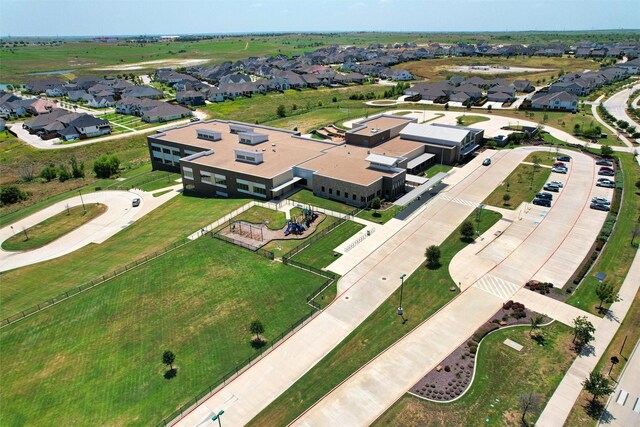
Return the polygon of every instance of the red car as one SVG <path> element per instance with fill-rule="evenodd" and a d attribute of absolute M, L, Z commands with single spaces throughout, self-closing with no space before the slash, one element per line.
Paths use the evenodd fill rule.
<path fill-rule="evenodd" d="M 603 167 L 605 166 L 599 168 L 600 171 L 606 171 L 604 170 L 614 172 L 614 169 L 610 167 Z"/>
<path fill-rule="evenodd" d="M 553 163 L 554 168 L 555 167 L 566 167 L 565 163 L 560 161 Z"/>

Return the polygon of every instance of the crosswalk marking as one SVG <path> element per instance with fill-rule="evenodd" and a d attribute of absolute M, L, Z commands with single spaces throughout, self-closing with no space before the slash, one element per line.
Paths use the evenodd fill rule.
<path fill-rule="evenodd" d="M 453 197 L 446 195 L 442 195 L 441 198 L 446 201 L 449 201 L 460 204 L 476 208 L 479 206 L 479 203 L 468 200 L 455 197 Z"/>
<path fill-rule="evenodd" d="M 518 285 L 492 275 L 488 274 L 479 279 L 475 286 L 484 291 L 503 299 L 507 300 L 521 288 Z"/>

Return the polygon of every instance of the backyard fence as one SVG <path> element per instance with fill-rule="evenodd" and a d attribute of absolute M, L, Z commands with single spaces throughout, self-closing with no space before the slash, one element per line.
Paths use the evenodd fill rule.
<path fill-rule="evenodd" d="M 182 240 L 173 244 L 151 254 L 143 257 L 96 278 L 80 286 L 71 289 L 54 297 L 4 319 L 0 320 L 0 329 L 25 318 L 33 314 L 43 310 L 72 297 L 102 284 L 112 279 L 144 264 L 190 242 Z"/>
<path fill-rule="evenodd" d="M 189 413 L 189 412 L 218 391 L 235 378 L 248 369 L 254 364 L 272 351 L 286 338 L 295 332 L 306 324 L 318 314 L 318 311 L 314 310 L 305 315 L 272 340 L 270 345 L 264 348 L 258 350 L 246 360 L 240 363 L 234 368 L 214 382 L 210 385 L 201 390 L 198 394 L 157 424 L 157 427 L 172 426 Z"/>

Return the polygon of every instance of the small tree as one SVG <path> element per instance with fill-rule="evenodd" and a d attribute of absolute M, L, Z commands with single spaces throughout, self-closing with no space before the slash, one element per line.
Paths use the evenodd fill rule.
<path fill-rule="evenodd" d="M 487 107 L 488 112 L 492 113 L 491 112 L 492 110 L 492 106 L 490 103 Z"/>
<path fill-rule="evenodd" d="M 441 254 L 440 247 L 436 245 L 432 245 L 427 248 L 425 253 L 427 260 L 427 264 L 429 268 L 436 268 L 439 266 L 439 262 Z"/>
<path fill-rule="evenodd" d="M 72 177 L 71 173 L 70 173 L 68 168 L 63 164 L 59 166 L 58 177 L 58 178 L 60 182 L 64 182 Z"/>
<path fill-rule="evenodd" d="M 449 108 L 449 103 L 446 103 L 444 106 L 445 110 L 448 110 Z"/>
<path fill-rule="evenodd" d="M 598 309 L 602 309 L 602 304 L 606 302 L 606 303 L 610 304 L 618 300 L 619 300 L 618 296 L 615 292 L 615 288 L 611 285 L 604 282 L 601 282 L 596 288 L 596 294 L 600 301 Z"/>
<path fill-rule="evenodd" d="M 277 116 L 282 118 L 286 116 L 286 109 L 284 105 L 280 104 L 277 108 L 276 112 Z"/>
<path fill-rule="evenodd" d="M 94 170 L 96 177 L 101 178 L 108 178 L 112 175 L 117 173 L 120 165 L 120 160 L 114 155 L 110 155 L 102 154 L 94 163 Z"/>
<path fill-rule="evenodd" d="M 470 241 L 474 237 L 475 231 L 473 225 L 471 221 L 466 221 L 462 223 L 460 232 L 463 239 L 464 240 Z"/>
<path fill-rule="evenodd" d="M 165 350 L 162 356 L 162 363 L 170 367 L 170 369 L 173 369 L 172 363 L 173 364 L 175 360 L 175 355 L 172 351 L 168 350 Z"/>
<path fill-rule="evenodd" d="M 29 194 L 23 191 L 18 187 L 14 185 L 3 187 L 0 190 L 0 205 L 6 205 L 13 204 L 21 201 L 27 199 Z"/>
<path fill-rule="evenodd" d="M 44 179 L 48 182 L 49 182 L 56 178 L 57 176 L 57 171 L 54 165 L 50 163 L 50 165 L 42 169 L 40 173 L 40 177 Z"/>
<path fill-rule="evenodd" d="M 579 316 L 573 320 L 574 334 L 573 342 L 578 341 L 578 348 L 581 348 L 586 345 L 593 340 L 593 333 L 595 332 L 595 328 L 592 323 L 588 320 L 586 316 Z"/>
<path fill-rule="evenodd" d="M 260 341 L 262 340 L 260 336 L 260 334 L 264 333 L 264 327 L 262 323 L 258 320 L 253 320 L 255 321 L 252 321 L 249 328 L 251 333 L 256 334 L 256 338 L 255 339 L 256 341 Z"/>
<path fill-rule="evenodd" d="M 371 202 L 371 208 L 374 209 L 380 209 L 381 207 L 381 200 L 379 197 L 375 197 Z"/>
<path fill-rule="evenodd" d="M 84 163 L 82 163 L 78 164 L 77 160 L 73 156 L 70 160 L 71 172 L 73 178 L 84 178 L 85 174 L 84 169 Z"/>
<path fill-rule="evenodd" d="M 610 156 L 613 154 L 613 150 L 610 146 L 606 145 L 602 145 L 601 148 L 601 155 L 604 156 Z"/>
<path fill-rule="evenodd" d="M 545 318 L 541 315 L 537 315 L 537 316 L 531 318 L 530 320 L 531 328 L 529 334 L 531 337 L 533 331 L 539 328 L 539 327 L 542 323 L 544 319 Z"/>
<path fill-rule="evenodd" d="M 530 391 L 520 395 L 519 400 L 519 406 L 522 413 L 521 421 L 523 425 L 527 425 L 525 419 L 527 412 L 536 412 L 539 408 L 542 400 L 539 394 Z"/>
<path fill-rule="evenodd" d="M 613 393 L 614 389 L 611 385 L 608 379 L 606 379 L 600 372 L 593 370 L 589 376 L 582 384 L 585 390 L 592 395 L 591 403 L 595 404 L 597 400 L 601 397 L 607 396 Z"/>
<path fill-rule="evenodd" d="M 502 204 L 507 205 L 508 205 L 508 203 L 511 198 L 511 196 L 507 193 L 505 193 L 502 198 L 504 203 Z"/>

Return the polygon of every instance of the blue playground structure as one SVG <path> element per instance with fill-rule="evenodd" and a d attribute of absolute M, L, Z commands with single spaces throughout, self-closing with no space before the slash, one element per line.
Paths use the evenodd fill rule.
<path fill-rule="evenodd" d="M 287 226 L 283 235 L 288 236 L 289 234 L 298 235 L 302 235 L 309 227 L 318 217 L 317 213 L 307 209 L 303 209 L 303 216 L 295 219 L 291 219 L 287 221 Z"/>

